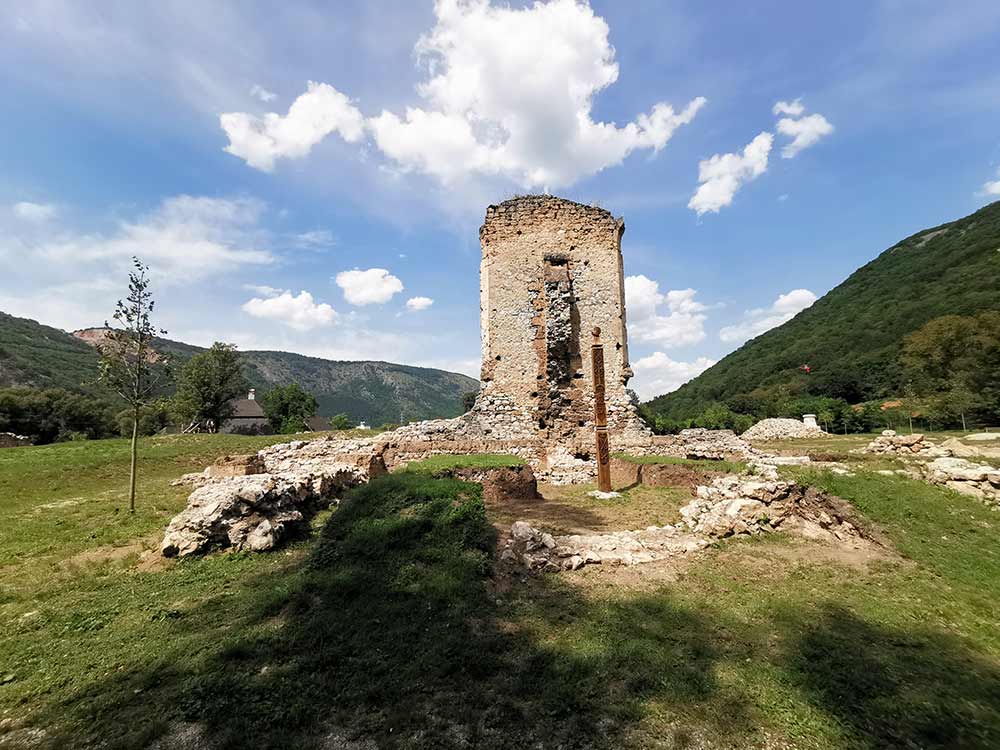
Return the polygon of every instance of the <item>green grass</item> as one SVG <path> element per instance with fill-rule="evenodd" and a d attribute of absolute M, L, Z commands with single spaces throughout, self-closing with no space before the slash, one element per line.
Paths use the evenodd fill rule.
<path fill-rule="evenodd" d="M 492 578 L 492 527 L 477 485 L 414 471 L 391 474 L 351 493 L 313 539 L 269 555 L 228 554 L 148 568 L 133 557 L 80 559 L 82 553 L 156 538 L 167 516 L 183 504 L 186 488 L 171 488 L 168 480 L 223 453 L 250 450 L 260 440 L 227 436 L 184 436 L 147 442 L 144 454 L 145 478 L 137 516 L 113 512 L 122 499 L 124 442 L 73 444 L 0 452 L 0 554 L 0 747 L 19 746 L 21 726 L 46 730 L 40 747 L 142 748 L 163 737 L 166 747 L 181 746 L 176 728 L 193 725 L 213 747 L 348 747 L 351 740 L 389 748 L 722 748 L 781 747 L 817 749 L 990 748 L 1000 746 L 1000 645 L 994 606 L 1000 595 L 998 514 L 961 495 L 904 479 L 860 473 L 852 478 L 796 468 L 794 474 L 850 500 L 892 540 L 900 554 L 851 566 L 822 555 L 820 546 L 780 535 L 721 543 L 676 569 L 588 567 L 578 574 L 534 578 Z M 626 512 L 639 495 L 604 510 Z"/>
<path fill-rule="evenodd" d="M 524 460 L 516 456 L 500 454 L 470 454 L 466 455 L 435 455 L 423 460 L 408 463 L 405 470 L 411 472 L 434 473 L 456 468 L 494 468 L 519 467 L 524 465 Z"/>
<path fill-rule="evenodd" d="M 632 463 L 643 464 L 659 464 L 689 466 L 714 471 L 729 473 L 741 473 L 747 469 L 747 463 L 740 461 L 701 459 L 689 459 L 671 456 L 655 455 L 634 456 L 624 453 L 618 453 L 613 456 Z"/>

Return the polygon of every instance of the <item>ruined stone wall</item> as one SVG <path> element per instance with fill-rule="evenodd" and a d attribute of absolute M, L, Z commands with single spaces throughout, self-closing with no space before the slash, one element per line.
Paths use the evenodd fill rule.
<path fill-rule="evenodd" d="M 605 354 L 606 388 L 610 432 L 645 433 L 625 386 L 632 374 L 628 360 L 621 247 L 624 223 L 604 210 L 549 196 L 525 196 L 489 207 L 480 234 L 482 250 L 481 276 L 482 390 L 474 412 L 484 424 L 498 418 L 518 434 L 534 434 L 546 445 L 589 446 L 593 441 L 593 398 L 590 354 L 591 330 L 599 326 Z"/>

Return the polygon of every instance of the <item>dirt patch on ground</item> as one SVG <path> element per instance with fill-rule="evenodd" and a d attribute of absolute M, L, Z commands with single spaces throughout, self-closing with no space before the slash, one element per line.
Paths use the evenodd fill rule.
<path fill-rule="evenodd" d="M 699 485 L 708 485 L 716 477 L 720 476 L 726 472 L 708 470 L 703 468 L 678 464 L 650 464 L 642 464 L 641 471 L 641 481 L 644 486 L 659 487 L 670 487 L 687 490 L 693 495 Z"/>
<path fill-rule="evenodd" d="M 120 562 L 132 556 L 140 556 L 144 552 L 149 550 L 149 546 L 142 540 L 128 545 L 120 546 L 105 545 L 82 551 L 61 562 L 60 566 L 66 569 L 95 566 L 99 564 Z"/>

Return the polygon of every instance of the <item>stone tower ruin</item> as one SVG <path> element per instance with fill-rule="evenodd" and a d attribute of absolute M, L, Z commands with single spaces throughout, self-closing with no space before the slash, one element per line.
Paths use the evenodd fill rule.
<path fill-rule="evenodd" d="M 593 396 L 590 355 L 591 331 L 599 326 L 604 347 L 609 428 L 613 434 L 627 432 L 648 433 L 637 417 L 632 397 L 626 386 L 632 374 L 628 357 L 621 244 L 624 222 L 605 210 L 550 196 L 523 196 L 489 207 L 480 234 L 482 252 L 481 275 L 482 387 L 475 410 L 480 424 L 492 423 L 497 437 L 536 437 L 546 445 L 589 446 L 593 444 Z"/>

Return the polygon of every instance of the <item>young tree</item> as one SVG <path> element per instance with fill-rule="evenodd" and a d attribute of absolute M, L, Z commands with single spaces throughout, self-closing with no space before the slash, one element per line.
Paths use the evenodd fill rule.
<path fill-rule="evenodd" d="M 166 370 L 151 367 L 159 359 L 151 344 L 155 336 L 166 334 L 165 330 L 155 328 L 150 319 L 155 303 L 149 288 L 148 268 L 133 256 L 134 269 L 129 275 L 129 293 L 125 300 L 118 300 L 113 316 L 115 326 L 105 323 L 106 335 L 100 346 L 99 380 L 125 400 L 131 412 L 132 420 L 130 461 L 129 510 L 134 513 L 137 469 L 137 451 L 140 417 L 143 407 L 152 402 Z"/>
<path fill-rule="evenodd" d="M 279 433 L 292 433 L 302 431 L 305 426 L 305 420 L 314 415 L 318 407 L 318 403 L 313 395 L 305 391 L 296 382 L 286 386 L 278 386 L 264 394 L 261 399 L 261 405 L 268 420 L 275 431 Z"/>
<path fill-rule="evenodd" d="M 223 422 L 231 418 L 234 412 L 234 401 L 246 393 L 248 385 L 241 368 L 241 356 L 234 346 L 216 342 L 210 349 L 191 358 L 181 371 L 178 380 L 178 389 L 174 399 L 174 411 L 184 423 L 201 425 L 210 432 L 217 432 Z"/>

